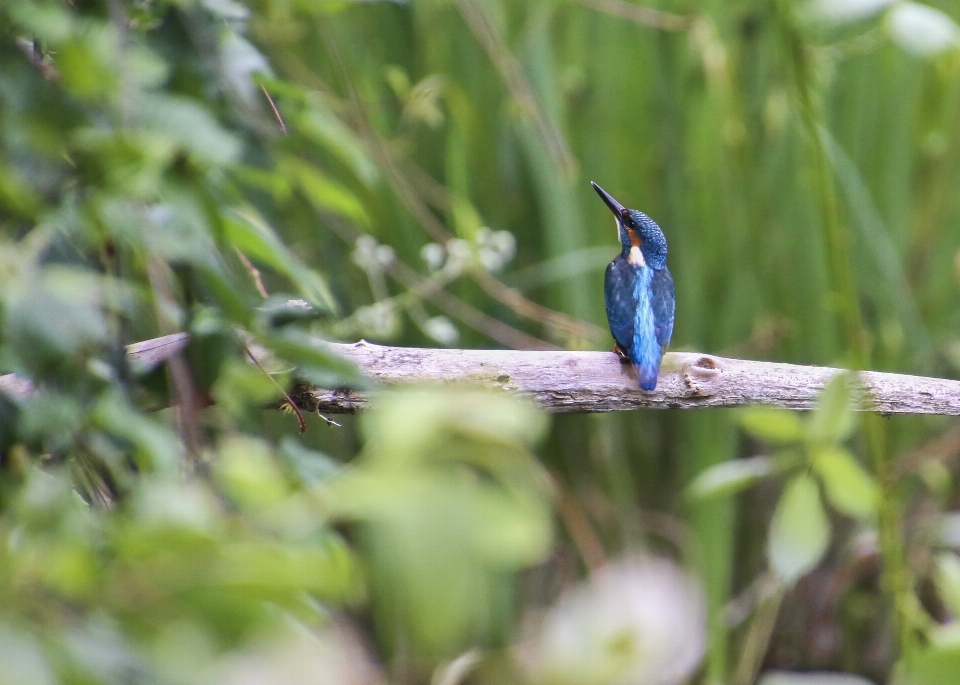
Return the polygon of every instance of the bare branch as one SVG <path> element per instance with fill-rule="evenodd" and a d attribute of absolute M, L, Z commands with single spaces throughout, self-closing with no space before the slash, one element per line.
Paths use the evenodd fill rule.
<path fill-rule="evenodd" d="M 651 408 L 713 408 L 765 404 L 800 410 L 812 409 L 823 386 L 842 369 L 734 359 L 689 352 L 667 353 L 656 392 L 641 392 L 631 371 L 613 352 L 474 350 L 388 347 L 362 342 L 351 344 L 329 343 L 332 350 L 356 364 L 361 371 L 380 385 L 463 383 L 508 390 L 535 400 L 549 412 L 603 412 Z M 872 397 L 871 410 L 884 414 L 921 414 L 960 415 L 960 381 L 880 372 L 862 372 L 859 376 Z M 348 389 L 320 389 L 301 386 L 289 392 L 295 401 L 310 411 L 333 414 L 352 413 L 369 405 L 369 395 Z M 186 334 L 176 334 L 128 346 L 131 364 L 153 368 L 180 352 L 187 342 Z M 33 390 L 28 382 L 11 375 L 0 377 L 0 391 L 22 398 Z"/>
<path fill-rule="evenodd" d="M 656 392 L 641 391 L 631 370 L 612 352 L 461 350 L 384 347 L 363 342 L 355 344 L 331 344 L 333 350 L 354 362 L 368 376 L 382 384 L 467 382 L 510 390 L 532 398 L 550 412 L 601 412 L 647 408 L 685 408 L 732 407 L 756 404 L 774 405 L 792 409 L 811 409 L 825 383 L 841 369 L 733 359 L 697 353 L 679 352 L 666 354 Z M 876 372 L 863 372 L 860 377 L 873 396 L 873 410 L 884 413 L 960 415 L 960 381 Z M 314 394 L 321 412 L 353 411 L 366 405 L 366 397 L 355 392 L 315 390 Z"/>

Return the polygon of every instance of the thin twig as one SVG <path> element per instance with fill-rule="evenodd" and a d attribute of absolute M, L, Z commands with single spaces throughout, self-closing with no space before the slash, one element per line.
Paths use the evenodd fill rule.
<path fill-rule="evenodd" d="M 261 273 L 243 253 L 239 248 L 235 248 L 237 254 L 243 265 L 250 275 L 259 294 L 265 299 L 269 297 L 269 295 L 263 283 Z"/>
<path fill-rule="evenodd" d="M 283 406 L 288 407 L 294 412 L 299 422 L 300 434 L 304 434 L 308 428 L 302 413 L 296 403 L 274 377 L 265 369 L 246 345 L 244 345 L 244 350 L 249 358 L 271 381 L 280 391 L 286 400 Z"/>
<path fill-rule="evenodd" d="M 575 0 L 582 6 L 644 26 L 669 31 L 681 31 L 689 29 L 694 21 L 693 17 L 666 12 L 652 8 L 636 5 L 620 0 Z"/>
<path fill-rule="evenodd" d="M 272 98 L 266 89 L 265 86 L 261 84 L 261 88 L 269 103 L 279 123 L 283 133 L 286 135 L 288 132 L 283 119 L 276 106 Z"/>

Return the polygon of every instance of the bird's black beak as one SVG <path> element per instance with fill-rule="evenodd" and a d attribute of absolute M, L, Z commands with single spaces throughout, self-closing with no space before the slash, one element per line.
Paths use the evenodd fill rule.
<path fill-rule="evenodd" d="M 627 209 L 596 183 L 591 181 L 592 186 L 605 203 L 616 216 L 619 220 L 627 211 Z"/>

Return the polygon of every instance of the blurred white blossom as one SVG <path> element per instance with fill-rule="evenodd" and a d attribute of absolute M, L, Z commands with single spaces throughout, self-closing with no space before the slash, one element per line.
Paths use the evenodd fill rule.
<path fill-rule="evenodd" d="M 376 254 L 378 243 L 372 236 L 366 235 L 360 235 L 355 242 L 354 250 L 351 256 L 353 262 L 363 270 L 368 270 L 373 264 L 377 263 Z"/>
<path fill-rule="evenodd" d="M 890 31 L 894 41 L 905 51 L 923 57 L 930 57 L 943 52 L 960 47 L 960 29 L 950 16 L 941 11 L 929 6 L 912 2 L 904 2 L 896 5 L 890 12 L 888 19 Z"/>
<path fill-rule="evenodd" d="M 596 573 L 591 582 L 582 585 L 563 597 L 546 615 L 538 635 L 522 658 L 535 682 L 547 685 L 676 685 L 690 676 L 700 664 L 706 645 L 706 612 L 704 595 L 699 581 L 668 560 L 641 556 L 610 566 Z"/>
<path fill-rule="evenodd" d="M 373 254 L 374 259 L 380 268 L 385 268 L 391 265 L 395 260 L 395 254 L 394 250 L 391 246 L 382 244 L 377 246 Z"/>
<path fill-rule="evenodd" d="M 367 235 L 362 235 L 357 238 L 352 256 L 353 262 L 361 268 L 368 271 L 372 268 L 382 269 L 391 265 L 395 260 L 395 253 L 393 248 L 388 245 L 380 244 L 374 237 Z"/>
<path fill-rule="evenodd" d="M 391 338 L 399 331 L 400 321 L 392 302 L 378 302 L 357 310 L 356 315 L 357 320 L 364 334 L 372 338 Z"/>
<path fill-rule="evenodd" d="M 283 635 L 243 651 L 229 655 L 221 660 L 208 672 L 201 674 L 201 682 L 223 685 L 373 685 L 384 682 L 382 676 L 354 634 L 343 626 L 330 626 L 314 634 L 301 626 L 291 626 Z"/>
<path fill-rule="evenodd" d="M 473 250 L 469 242 L 463 239 L 457 238 L 453 238 L 448 241 L 446 245 L 446 249 L 448 257 L 444 268 L 452 275 L 460 274 L 467 268 L 471 261 L 473 256 Z"/>
<path fill-rule="evenodd" d="M 433 272 L 438 270 L 443 267 L 446 256 L 443 246 L 433 242 L 425 244 L 421 249 L 420 254 L 426 264 L 429 271 Z"/>
<path fill-rule="evenodd" d="M 884 9 L 893 4 L 896 0 L 812 0 L 809 6 L 814 14 L 825 20 L 838 23 L 852 22 L 862 20 L 877 14 Z"/>
<path fill-rule="evenodd" d="M 514 258 L 516 251 L 516 240 L 513 234 L 507 231 L 493 231 L 485 226 L 477 233 L 478 256 L 480 261 L 487 270 L 495 272 L 501 269 Z"/>
<path fill-rule="evenodd" d="M 451 346 L 457 343 L 459 339 L 459 332 L 455 325 L 446 316 L 436 316 L 427 320 L 424 324 L 423 328 L 426 334 L 436 341 L 444 345 Z"/>

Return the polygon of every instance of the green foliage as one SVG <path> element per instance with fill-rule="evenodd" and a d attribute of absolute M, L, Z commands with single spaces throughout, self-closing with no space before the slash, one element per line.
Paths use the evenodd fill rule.
<path fill-rule="evenodd" d="M 827 549 L 830 541 L 830 525 L 821 502 L 819 490 L 815 481 L 805 474 L 800 474 L 788 482 L 780 499 L 770 526 L 768 554 L 771 567 L 785 583 L 795 582 L 819 563 Z"/>
<path fill-rule="evenodd" d="M 409 391 L 382 398 L 377 408 L 363 419 L 367 443 L 357 468 L 332 483 L 328 503 L 333 518 L 362 523 L 363 544 L 369 555 L 378 622 L 393 648 L 403 644 L 417 655 L 452 657 L 471 645 L 500 642 L 509 634 L 513 573 L 543 559 L 551 549 L 549 482 L 528 448 L 542 433 L 546 423 L 534 408 L 520 405 L 506 396 L 464 392 Z"/>
<path fill-rule="evenodd" d="M 670 548 L 697 562 L 710 610 L 707 682 L 748 682 L 763 663 L 786 670 L 760 676 L 763 683 L 804 682 L 793 670 L 858 670 L 877 682 L 951 683 L 956 671 L 956 558 L 926 536 L 957 498 L 951 438 L 914 449 L 949 425 L 920 418 L 857 421 L 849 406 L 860 398 L 846 376 L 830 382 L 811 416 L 764 408 L 737 414 L 747 438 L 738 450 L 732 412 L 558 418 L 549 429 L 535 411 L 497 396 L 425 391 L 378 396 L 370 415 L 335 430 L 309 414 L 304 438 L 292 413 L 267 412 L 298 379 L 332 388 L 369 387 L 323 340 L 607 349 L 601 289 L 603 267 L 616 250 L 608 213 L 586 184 L 593 178 L 665 227 L 677 289 L 676 346 L 747 357 L 957 376 L 958 358 L 958 71 L 957 9 L 948 3 L 847 0 L 623 3 L 487 0 L 392 2 L 0 0 L 0 371 L 33 385 L 29 393 L 2 382 L 0 420 L 0 681 L 22 683 L 359 682 L 518 682 L 539 677 L 509 645 L 545 643 L 534 619 L 550 604 L 559 669 L 607 680 L 614 661 L 583 661 L 564 636 L 585 636 L 586 652 L 634 661 L 630 644 L 659 644 L 661 627 L 704 623 L 696 608 L 621 600 L 646 583 L 629 582 L 601 594 L 586 584 L 577 612 L 554 600 L 587 571 L 629 551 Z M 123 345 L 178 331 L 191 334 L 182 356 L 167 365 L 126 362 Z M 763 581 L 772 568 L 785 595 L 775 630 Z M 822 598 L 838 611 L 811 621 L 807 597 Z M 684 673 L 657 666 L 681 680 L 702 656 L 689 648 Z M 564 526 L 554 535 L 551 511 L 558 504 Z"/>

